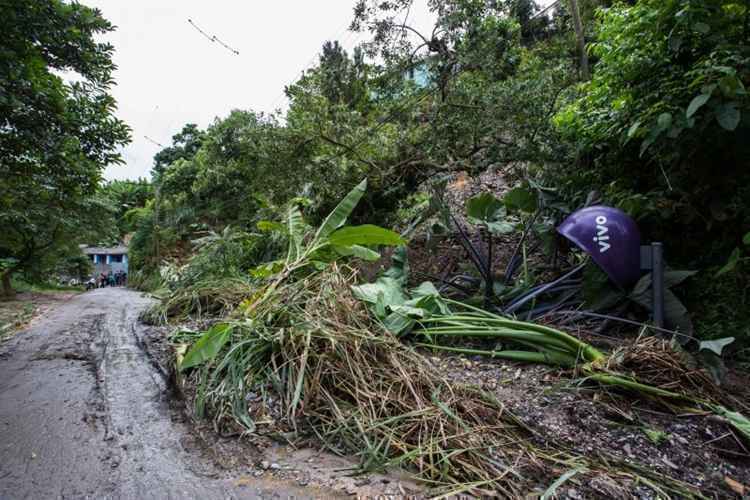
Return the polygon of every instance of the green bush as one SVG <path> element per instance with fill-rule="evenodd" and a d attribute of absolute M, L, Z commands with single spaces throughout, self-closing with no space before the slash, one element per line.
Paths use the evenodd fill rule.
<path fill-rule="evenodd" d="M 649 237 L 667 241 L 671 259 L 702 266 L 725 259 L 743 229 L 750 225 L 750 144 L 747 140 L 750 123 L 750 99 L 745 88 L 750 81 L 750 48 L 747 43 L 748 4 L 734 0 L 642 0 L 631 6 L 622 3 L 599 11 L 599 31 L 589 50 L 597 59 L 592 80 L 580 86 L 578 98 L 554 117 L 558 129 L 578 148 L 579 164 L 549 172 L 550 177 L 580 198 L 581 192 L 595 187 L 639 218 Z"/>

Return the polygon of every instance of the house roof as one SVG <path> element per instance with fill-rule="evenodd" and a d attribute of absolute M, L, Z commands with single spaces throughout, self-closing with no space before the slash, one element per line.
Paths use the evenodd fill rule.
<path fill-rule="evenodd" d="M 122 254 L 126 254 L 128 251 L 128 246 L 120 245 L 115 247 L 86 247 L 82 248 L 83 253 L 88 255 L 95 254 L 113 255 Z"/>

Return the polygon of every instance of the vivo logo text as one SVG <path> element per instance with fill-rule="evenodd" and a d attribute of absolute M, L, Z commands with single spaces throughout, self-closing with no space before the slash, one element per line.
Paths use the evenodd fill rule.
<path fill-rule="evenodd" d="M 598 243 L 599 247 L 599 252 L 603 253 L 607 252 L 610 248 L 609 240 L 610 238 L 608 233 L 609 231 L 607 225 L 607 218 L 602 215 L 596 217 L 595 221 L 596 223 L 596 229 L 597 235 L 593 237 L 593 241 Z"/>

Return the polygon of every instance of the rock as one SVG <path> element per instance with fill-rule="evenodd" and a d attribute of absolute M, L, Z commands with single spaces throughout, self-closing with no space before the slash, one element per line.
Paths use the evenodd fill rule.
<path fill-rule="evenodd" d="M 268 461 L 264 460 L 262 462 L 261 460 L 260 466 L 262 469 L 267 470 L 269 469 L 271 465 Z"/>
<path fill-rule="evenodd" d="M 281 467 L 278 463 L 271 463 L 270 465 L 270 469 L 274 470 L 278 470 L 282 468 Z"/>
<path fill-rule="evenodd" d="M 678 442 L 683 445 L 689 445 L 690 443 L 687 439 L 682 436 L 678 434 L 672 434 L 672 437 Z"/>

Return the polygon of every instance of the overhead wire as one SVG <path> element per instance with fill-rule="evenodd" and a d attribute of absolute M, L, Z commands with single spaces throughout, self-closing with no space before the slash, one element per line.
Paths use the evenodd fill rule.
<path fill-rule="evenodd" d="M 363 137 L 352 146 L 345 146 L 351 151 L 357 152 L 356 149 L 369 139 L 372 135 L 388 124 L 393 117 L 413 106 L 417 105 L 436 91 L 436 88 L 426 90 L 401 106 L 396 107 L 388 113 L 388 115 L 381 119 L 366 132 Z M 210 41 L 218 43 L 236 55 L 239 55 L 239 51 L 231 47 L 214 35 L 209 34 L 198 26 L 192 19 L 188 18 L 188 22 L 202 35 Z M 350 42 L 353 37 L 363 37 L 362 33 L 356 32 L 349 30 L 349 22 L 347 21 L 344 25 L 331 40 L 338 40 L 347 30 L 349 32 L 341 43 L 343 47 Z M 302 75 L 316 63 L 320 53 L 317 51 L 299 73 Z M 275 99 L 269 109 L 273 110 L 279 101 L 285 94 L 285 90 L 283 90 Z M 158 146 L 164 148 L 165 146 L 148 136 L 144 135 L 145 139 Z M 409 12 L 407 11 L 405 20 L 408 19 Z"/>
<path fill-rule="evenodd" d="M 210 41 L 218 43 L 226 49 L 236 55 L 240 54 L 238 50 L 235 49 L 228 45 L 220 39 L 215 35 L 210 35 L 200 28 L 197 24 L 192 21 L 192 19 L 188 18 L 188 23 L 190 24 L 206 38 Z"/>
<path fill-rule="evenodd" d="M 150 142 L 162 148 L 165 148 L 165 146 L 153 139 L 146 135 L 143 136 L 143 137 Z"/>

